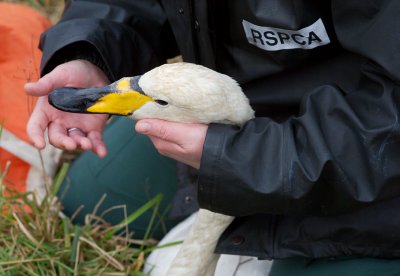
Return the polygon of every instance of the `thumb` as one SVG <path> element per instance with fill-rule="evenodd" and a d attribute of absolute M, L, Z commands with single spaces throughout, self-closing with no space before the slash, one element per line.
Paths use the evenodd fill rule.
<path fill-rule="evenodd" d="M 47 95 L 54 89 L 58 86 L 52 74 L 50 73 L 41 78 L 36 82 L 34 82 L 26 83 L 24 87 L 25 92 L 29 95 L 34 96 L 43 96 Z"/>
<path fill-rule="evenodd" d="M 174 140 L 173 130 L 175 129 L 173 125 L 175 123 L 157 119 L 142 119 L 144 120 L 140 120 L 136 123 L 135 128 L 136 132 L 147 135 L 159 138 L 160 139 L 170 141 L 174 141 L 175 139 Z"/>
<path fill-rule="evenodd" d="M 199 129 L 198 127 L 202 124 L 188 124 L 176 122 L 167 121 L 159 119 L 143 119 L 136 122 L 135 129 L 137 133 L 143 134 L 151 137 L 160 139 L 169 142 L 179 144 L 183 144 L 188 138 L 199 135 Z"/>

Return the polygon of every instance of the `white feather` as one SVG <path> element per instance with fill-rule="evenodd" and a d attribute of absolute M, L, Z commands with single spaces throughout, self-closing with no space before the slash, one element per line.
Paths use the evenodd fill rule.
<path fill-rule="evenodd" d="M 136 119 L 151 118 L 158 118 L 172 121 L 183 122 L 209 123 L 213 122 L 230 124 L 241 125 L 246 121 L 254 117 L 254 113 L 249 104 L 248 100 L 235 80 L 223 74 L 221 74 L 202 66 L 189 63 L 175 63 L 162 65 L 144 74 L 140 79 L 139 84 L 145 94 L 153 98 L 168 102 L 168 105 L 165 106 L 152 102 L 147 103 L 132 114 L 132 118 Z"/>

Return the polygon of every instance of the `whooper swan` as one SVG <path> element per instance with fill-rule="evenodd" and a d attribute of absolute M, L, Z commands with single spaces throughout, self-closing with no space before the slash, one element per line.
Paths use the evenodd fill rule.
<path fill-rule="evenodd" d="M 178 122 L 207 124 L 212 122 L 217 123 L 232 124 L 240 126 L 250 119 L 254 117 L 254 112 L 250 106 L 248 100 L 237 83 L 231 78 L 202 66 L 189 63 L 175 63 L 160 66 L 140 76 L 125 78 L 104 87 L 82 89 L 72 88 L 58 88 L 49 95 L 49 102 L 58 109 L 70 112 L 87 113 L 102 113 L 124 115 L 136 120 L 147 118 L 156 118 Z M 189 234 L 184 241 L 168 272 L 172 276 L 196 276 L 213 275 L 218 258 L 214 253 L 218 239 L 222 233 L 232 221 L 233 217 L 200 209 L 195 222 Z"/>

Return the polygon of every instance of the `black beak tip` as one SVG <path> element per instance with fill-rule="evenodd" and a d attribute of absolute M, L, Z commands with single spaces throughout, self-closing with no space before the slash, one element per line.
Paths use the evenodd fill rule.
<path fill-rule="evenodd" d="M 48 97 L 49 101 L 49 103 L 56 103 L 57 101 L 63 93 L 61 92 L 62 88 L 58 88 L 60 89 L 56 89 L 51 92 Z"/>
<path fill-rule="evenodd" d="M 62 88 L 58 88 L 52 91 L 48 96 L 48 100 L 49 104 L 58 109 L 64 111 L 68 112 L 81 113 L 86 113 L 86 106 L 84 101 L 80 98 L 75 96 L 76 92 L 80 90 L 80 88 L 66 87 Z"/>
<path fill-rule="evenodd" d="M 48 96 L 48 100 L 49 104 L 58 109 L 64 110 L 63 109 L 63 104 L 65 101 L 65 93 L 64 88 L 60 88 L 52 91 Z"/>

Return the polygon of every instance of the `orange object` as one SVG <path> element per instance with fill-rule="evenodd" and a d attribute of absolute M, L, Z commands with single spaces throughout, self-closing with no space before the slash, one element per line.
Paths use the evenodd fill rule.
<path fill-rule="evenodd" d="M 23 88 L 24 84 L 29 81 L 33 81 L 39 79 L 39 68 L 41 53 L 37 46 L 39 42 L 40 34 L 51 25 L 50 21 L 45 17 L 34 10 L 28 7 L 19 4 L 7 3 L 2 2 L 0 5 L 0 35 L 1 39 L 0 48 L 0 122 L 4 122 L 2 127 L 23 141 L 30 143 L 26 134 L 26 125 L 35 103 L 35 98 L 26 95 Z M 3 148 L 0 148 L 0 165 L 3 173 L 6 167 L 6 162 L 10 162 L 9 168 L 3 183 L 11 189 L 20 192 L 26 192 L 26 181 L 31 165 L 27 163 Z"/>

